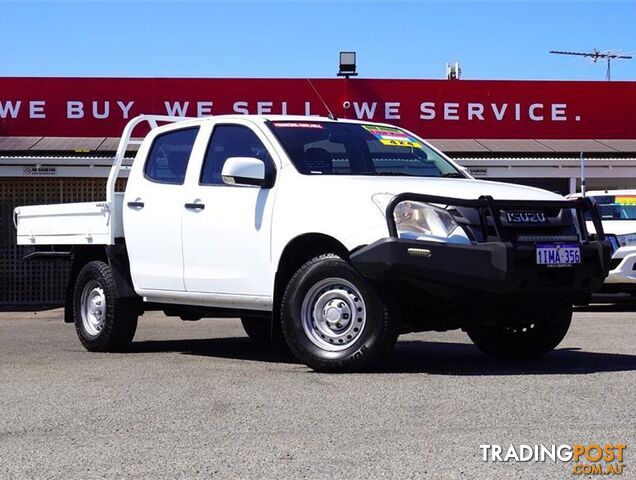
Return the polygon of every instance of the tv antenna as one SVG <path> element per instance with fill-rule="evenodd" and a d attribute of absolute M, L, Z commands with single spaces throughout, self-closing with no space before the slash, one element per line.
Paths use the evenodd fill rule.
<path fill-rule="evenodd" d="M 617 59 L 632 59 L 632 56 L 611 51 L 604 51 L 604 52 L 594 49 L 590 52 L 580 52 L 562 51 L 552 50 L 548 52 L 552 54 L 566 55 L 581 56 L 591 58 L 593 63 L 596 63 L 600 60 L 607 60 L 606 80 L 611 81 L 611 61 Z"/>
<path fill-rule="evenodd" d="M 323 98 L 316 87 L 314 85 L 312 81 L 308 78 L 307 77 L 307 81 L 310 85 L 320 100 L 327 111 L 328 113 L 328 118 L 332 120 L 337 120 L 337 118 L 330 109 L 328 105 Z"/>

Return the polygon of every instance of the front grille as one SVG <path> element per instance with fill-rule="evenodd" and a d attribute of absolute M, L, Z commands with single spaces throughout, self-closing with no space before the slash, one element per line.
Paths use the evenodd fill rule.
<path fill-rule="evenodd" d="M 516 241 L 528 243 L 543 242 L 577 242 L 581 239 L 578 235 L 565 235 L 559 234 L 553 235 L 547 234 L 533 235 L 521 234 L 517 234 Z"/>
<path fill-rule="evenodd" d="M 541 224 L 509 224 L 502 215 L 501 221 L 503 232 L 507 238 L 513 241 L 525 243 L 546 242 L 578 242 L 580 237 L 574 216 L 569 209 L 546 209 L 541 212 L 545 214 L 546 222 Z M 485 237 L 478 209 L 466 207 L 453 207 L 448 210 L 465 230 L 470 238 L 477 243 L 495 240 L 496 236 L 493 219 L 488 214 L 484 217 L 487 235 Z"/>

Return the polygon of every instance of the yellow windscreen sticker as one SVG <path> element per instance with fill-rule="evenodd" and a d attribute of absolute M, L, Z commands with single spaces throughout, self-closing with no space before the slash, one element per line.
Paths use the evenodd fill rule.
<path fill-rule="evenodd" d="M 636 196 L 616 196 L 615 199 L 615 204 L 620 205 L 636 205 Z"/>
<path fill-rule="evenodd" d="M 378 139 L 382 145 L 417 148 L 421 148 L 422 144 L 416 139 L 400 129 L 373 125 L 364 125 L 363 127 Z"/>

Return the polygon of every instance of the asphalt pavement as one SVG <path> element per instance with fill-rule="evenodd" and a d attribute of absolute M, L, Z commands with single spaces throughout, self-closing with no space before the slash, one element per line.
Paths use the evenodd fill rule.
<path fill-rule="evenodd" d="M 602 443 L 626 443 L 624 478 L 635 478 L 636 313 L 600 308 L 576 313 L 569 335 L 554 353 L 534 361 L 500 362 L 482 355 L 462 332 L 410 334 L 402 337 L 386 362 L 373 372 L 340 375 L 316 373 L 288 357 L 254 347 L 236 319 L 212 319 L 188 323 L 153 312 L 142 317 L 131 352 L 123 354 L 99 354 L 84 352 L 71 325 L 62 323 L 62 311 L 0 313 L 0 479 L 211 479 L 256 479 L 499 478 L 588 478 L 573 475 L 569 464 L 549 462 L 483 462 L 479 445 Z"/>

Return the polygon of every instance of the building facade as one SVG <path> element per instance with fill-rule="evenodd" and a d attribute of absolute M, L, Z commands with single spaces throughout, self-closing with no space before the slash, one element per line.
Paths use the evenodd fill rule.
<path fill-rule="evenodd" d="M 636 82 L 509 81 L 352 79 L 194 79 L 146 78 L 18 78 L 0 78 L 0 306 L 56 305 L 62 301 L 68 267 L 62 261 L 28 263 L 20 261 L 24 252 L 16 248 L 12 212 L 17 205 L 100 200 L 104 198 L 105 182 L 118 142 L 118 136 L 128 119 L 140 114 L 161 114 L 183 116 L 200 116 L 229 113 L 326 115 L 397 124 L 422 136 L 468 169 L 474 177 L 533 185 L 567 194 L 578 190 L 581 152 L 585 157 L 587 188 L 636 188 Z"/>

